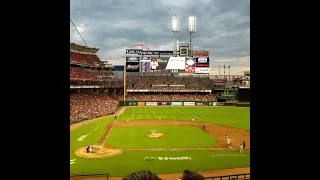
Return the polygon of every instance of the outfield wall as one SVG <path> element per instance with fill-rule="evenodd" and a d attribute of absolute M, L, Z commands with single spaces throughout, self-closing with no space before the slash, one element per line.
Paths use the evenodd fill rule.
<path fill-rule="evenodd" d="M 250 104 L 244 104 L 238 103 L 240 104 L 234 103 L 221 102 L 211 101 L 124 101 L 120 101 L 118 106 L 234 106 L 234 105 L 242 107 L 250 107 Z"/>

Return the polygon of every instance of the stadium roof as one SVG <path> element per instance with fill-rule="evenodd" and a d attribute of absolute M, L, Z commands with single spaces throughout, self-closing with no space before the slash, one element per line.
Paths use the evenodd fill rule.
<path fill-rule="evenodd" d="M 74 43 L 70 43 L 70 50 L 80 51 L 87 52 L 91 52 L 95 53 L 100 50 L 98 49 L 100 48 L 93 47 L 89 47 L 79 44 Z"/>

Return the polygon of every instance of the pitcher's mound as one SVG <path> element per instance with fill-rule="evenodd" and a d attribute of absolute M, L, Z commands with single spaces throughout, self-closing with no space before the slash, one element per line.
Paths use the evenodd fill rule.
<path fill-rule="evenodd" d="M 163 133 L 151 133 L 146 135 L 149 137 L 154 138 L 164 137 L 166 135 Z"/>
<path fill-rule="evenodd" d="M 85 158 L 103 158 L 115 156 L 120 154 L 124 151 L 121 149 L 117 149 L 110 147 L 101 147 L 100 149 L 98 148 L 94 148 L 93 153 L 87 153 L 86 148 L 88 147 L 86 146 L 87 147 L 82 147 L 76 150 L 75 153 L 77 156 Z M 96 146 L 91 146 L 94 147 Z"/>

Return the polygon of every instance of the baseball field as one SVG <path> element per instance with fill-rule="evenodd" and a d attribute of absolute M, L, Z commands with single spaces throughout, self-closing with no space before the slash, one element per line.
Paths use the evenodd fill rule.
<path fill-rule="evenodd" d="M 104 174 L 108 173 L 111 176 L 124 176 L 136 171 L 143 170 L 150 170 L 157 174 L 181 173 L 186 169 L 190 169 L 194 171 L 199 171 L 218 170 L 236 168 L 250 167 L 250 108 L 230 107 L 122 107 L 115 113 L 119 117 L 114 121 L 114 116 L 93 120 L 85 121 L 83 126 L 79 123 L 70 126 L 70 170 L 71 174 Z M 239 146 L 244 140 L 247 144 L 244 153 L 239 153 Z M 229 136 L 232 142 L 232 148 L 227 147 L 225 135 Z M 90 144 L 93 148 L 93 153 L 87 153 L 86 149 Z M 191 122 L 193 117 L 196 122 Z M 153 134 L 151 130 L 155 130 Z"/>

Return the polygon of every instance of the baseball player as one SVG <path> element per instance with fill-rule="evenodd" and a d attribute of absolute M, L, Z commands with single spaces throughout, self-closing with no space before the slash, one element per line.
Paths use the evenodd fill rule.
<path fill-rule="evenodd" d="M 159 116 L 159 120 L 161 120 L 161 116 Z"/>
<path fill-rule="evenodd" d="M 232 139 L 228 138 L 228 147 L 231 148 L 232 148 L 231 144 L 231 140 Z"/>
<path fill-rule="evenodd" d="M 155 131 L 156 130 L 151 129 L 152 135 L 154 135 Z"/>
<path fill-rule="evenodd" d="M 84 122 L 83 121 L 81 125 L 84 126 Z"/>
<path fill-rule="evenodd" d="M 244 145 L 240 144 L 240 153 L 243 153 L 243 146 Z"/>
<path fill-rule="evenodd" d="M 97 149 L 99 146 L 99 142 L 97 142 L 96 145 Z"/>
<path fill-rule="evenodd" d="M 126 122 L 130 122 L 129 118 L 127 118 Z"/>
<path fill-rule="evenodd" d="M 245 149 L 245 145 L 246 145 L 245 141 L 243 141 L 243 149 Z"/>
<path fill-rule="evenodd" d="M 195 122 L 195 120 L 196 119 L 192 118 L 192 122 Z"/>
<path fill-rule="evenodd" d="M 226 135 L 225 134 L 226 140 L 227 144 L 228 142 L 229 137 Z"/>
<path fill-rule="evenodd" d="M 117 116 L 114 116 L 114 120 L 118 119 L 117 118 Z"/>
<path fill-rule="evenodd" d="M 205 126 L 202 126 L 203 132 L 205 130 Z"/>

